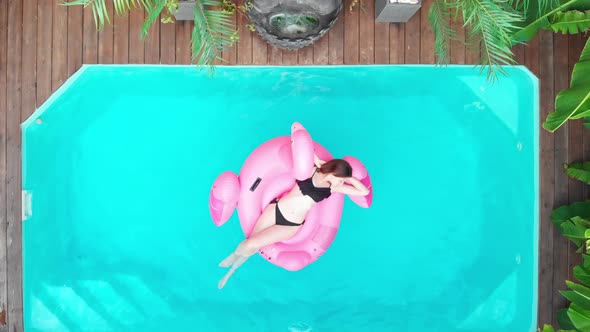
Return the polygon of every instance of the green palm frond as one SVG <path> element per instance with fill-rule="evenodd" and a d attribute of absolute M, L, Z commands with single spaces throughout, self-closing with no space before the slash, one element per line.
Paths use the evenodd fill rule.
<path fill-rule="evenodd" d="M 512 34 L 518 28 L 517 24 L 523 20 L 522 14 L 513 9 L 510 5 L 509 0 L 464 0 L 459 3 L 462 12 L 469 39 L 478 39 L 481 43 L 481 57 L 480 61 L 482 72 L 487 66 L 488 70 L 488 78 L 493 80 L 496 76 L 496 71 L 504 73 L 501 65 L 515 64 L 514 55 L 511 49 L 512 43 Z"/>
<path fill-rule="evenodd" d="M 151 3 L 151 1 L 146 1 L 147 5 L 146 10 L 148 14 L 148 18 L 146 20 L 143 25 L 141 34 L 142 38 L 146 38 L 150 27 L 153 23 L 160 15 L 162 11 L 163 11 L 167 4 L 167 0 L 158 0 L 154 3 Z"/>
<path fill-rule="evenodd" d="M 100 30 L 104 27 L 105 19 L 110 25 L 110 20 L 108 11 L 104 0 L 73 0 L 68 2 L 64 2 L 63 4 L 69 6 L 77 5 L 81 5 L 85 8 L 90 6 L 92 11 L 96 27 Z"/>
<path fill-rule="evenodd" d="M 229 14 L 221 10 L 214 9 L 214 7 L 220 8 L 222 4 L 220 0 L 200 0 L 195 4 L 194 21 L 194 27 L 191 39 L 193 60 L 197 59 L 197 64 L 202 65 L 206 64 L 212 65 L 215 59 L 219 58 L 222 51 L 230 46 L 234 43 L 235 29 Z"/>
<path fill-rule="evenodd" d="M 449 22 L 450 14 L 450 8 L 449 3 L 445 0 L 435 0 L 429 10 L 429 20 L 435 32 L 435 52 L 437 56 L 439 64 L 449 63 L 450 58 L 449 57 L 450 41 L 456 38 L 456 33 L 450 26 Z"/>

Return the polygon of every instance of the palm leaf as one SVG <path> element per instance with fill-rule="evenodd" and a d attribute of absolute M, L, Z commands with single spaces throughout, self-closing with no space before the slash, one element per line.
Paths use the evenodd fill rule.
<path fill-rule="evenodd" d="M 590 288 L 574 283 L 570 281 L 566 281 L 567 286 L 572 290 L 566 291 L 559 291 L 563 296 L 571 302 L 577 305 L 586 310 L 590 310 Z"/>
<path fill-rule="evenodd" d="M 564 308 L 557 311 L 557 320 L 559 324 L 562 329 L 566 330 L 562 332 L 572 331 L 575 331 L 575 328 L 570 319 L 568 315 L 568 308 Z M 562 331 L 561 329 L 560 332 Z"/>
<path fill-rule="evenodd" d="M 143 25 L 141 34 L 142 38 L 146 38 L 150 27 L 153 23 L 158 17 L 161 13 L 165 7 L 167 3 L 167 0 L 158 0 L 156 4 L 150 3 L 146 9 L 148 14 L 148 18 L 146 20 Z"/>
<path fill-rule="evenodd" d="M 590 201 L 584 201 L 580 202 L 576 202 L 569 205 L 564 205 L 552 211 L 551 218 L 555 225 L 558 225 L 574 217 L 579 217 L 585 219 L 590 219 Z"/>
<path fill-rule="evenodd" d="M 429 10 L 429 20 L 433 28 L 435 39 L 435 51 L 439 64 L 448 63 L 450 59 L 449 57 L 450 41 L 455 38 L 455 31 L 450 26 L 449 21 L 450 13 L 449 6 L 446 0 L 435 0 Z"/>
<path fill-rule="evenodd" d="M 104 27 L 105 20 L 110 24 L 110 20 L 107 7 L 106 8 L 105 0 L 74 0 L 72 1 L 64 2 L 64 5 L 69 6 L 77 5 L 81 5 L 86 8 L 86 7 L 91 6 L 92 11 L 95 25 L 99 31 Z"/>
<path fill-rule="evenodd" d="M 220 0 L 199 0 L 195 6 L 194 19 L 195 25 L 193 30 L 191 39 L 193 60 L 197 59 L 198 65 L 212 65 L 215 59 L 219 58 L 222 51 L 232 45 L 234 41 L 232 37 L 235 33 L 233 24 L 230 20 L 230 15 L 220 10 L 210 8 L 222 6 Z"/>
<path fill-rule="evenodd" d="M 579 248 L 586 239 L 585 232 L 587 228 L 584 223 L 580 217 L 573 217 L 573 218 L 558 225 L 558 229 L 559 229 L 561 233 L 574 243 Z"/>
<path fill-rule="evenodd" d="M 577 305 L 572 303 L 568 310 L 568 316 L 575 328 L 582 331 L 586 331 L 590 330 L 590 311 L 584 309 Z"/>
<path fill-rule="evenodd" d="M 590 11 L 583 11 L 570 10 L 572 11 L 561 12 L 557 12 L 554 17 L 551 21 L 551 25 L 550 27 L 553 32 L 560 32 L 563 34 L 575 34 L 588 31 L 590 28 Z"/>
<path fill-rule="evenodd" d="M 493 1 L 485 0 L 465 0 L 455 3 L 462 11 L 465 24 L 470 39 L 479 38 L 482 50 L 480 62 L 482 65 L 482 72 L 488 66 L 488 79 L 494 79 L 496 71 L 504 72 L 501 65 L 514 64 L 513 54 L 511 49 L 512 41 L 511 37 L 513 33 L 517 28 L 517 23 L 522 20 L 522 15 L 511 8 L 509 0 L 497 0 Z"/>
<path fill-rule="evenodd" d="M 579 61 L 574 67 L 571 81 L 570 88 L 560 92 L 557 96 L 555 104 L 555 112 L 549 113 L 543 127 L 547 130 L 553 132 L 566 122 L 569 118 L 576 119 L 585 117 L 590 115 L 590 39 L 586 43 L 581 55 Z"/>
<path fill-rule="evenodd" d="M 582 162 L 580 163 L 564 164 L 564 167 L 568 175 L 573 178 L 579 180 L 588 184 L 590 184 L 590 162 Z"/>

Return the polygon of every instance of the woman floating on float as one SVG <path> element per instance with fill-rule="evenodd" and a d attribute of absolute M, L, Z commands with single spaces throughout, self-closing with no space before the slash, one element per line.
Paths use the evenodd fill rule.
<path fill-rule="evenodd" d="M 372 201 L 371 181 L 367 171 L 363 164 L 355 158 L 350 156 L 335 160 L 327 150 L 313 140 L 301 124 L 293 123 L 290 136 L 277 137 L 266 142 L 253 151 L 242 167 L 239 177 L 232 172 L 224 172 L 215 181 L 210 193 L 210 213 L 216 225 L 221 226 L 230 218 L 236 205 L 242 229 L 246 237 L 229 256 L 218 265 L 230 269 L 219 282 L 218 287 L 223 288 L 235 270 L 256 252 L 272 263 L 291 271 L 299 270 L 316 260 L 326 251 L 335 238 L 340 222 L 344 198 L 347 194 L 357 205 L 368 208 Z"/>

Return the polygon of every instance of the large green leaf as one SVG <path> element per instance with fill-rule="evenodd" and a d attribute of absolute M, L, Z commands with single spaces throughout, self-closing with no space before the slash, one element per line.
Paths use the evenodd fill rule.
<path fill-rule="evenodd" d="M 588 184 L 590 184 L 590 162 L 579 162 L 577 163 L 573 163 L 569 165 L 565 164 L 564 167 L 568 175 L 573 178 L 579 180 Z"/>
<path fill-rule="evenodd" d="M 574 278 L 586 285 L 590 285 L 590 271 L 588 268 L 581 265 L 578 265 L 574 267 Z"/>
<path fill-rule="evenodd" d="M 576 329 L 583 331 L 590 331 L 590 311 L 584 309 L 577 305 L 572 303 L 568 310 L 568 315 L 572 323 Z"/>
<path fill-rule="evenodd" d="M 590 11 L 583 11 L 570 10 L 572 11 L 561 12 L 557 12 L 551 20 L 551 25 L 550 27 L 553 32 L 560 32 L 563 34 L 575 34 L 588 31 L 590 28 Z"/>
<path fill-rule="evenodd" d="M 579 9 L 578 7 L 587 0 L 570 0 L 559 3 L 561 4 L 555 7 L 551 10 L 538 12 L 537 9 L 529 8 L 526 15 L 525 25 L 512 35 L 512 40 L 513 44 L 525 42 L 533 38 L 539 30 L 549 28 L 551 24 L 550 19 L 554 15 L 559 12 L 571 9 Z"/>
<path fill-rule="evenodd" d="M 575 283 L 570 281 L 566 281 L 567 286 L 572 290 L 566 291 L 559 291 L 563 296 L 571 302 L 577 305 L 586 310 L 590 310 L 590 288 Z"/>
<path fill-rule="evenodd" d="M 561 329 L 568 331 L 572 330 L 576 330 L 568 315 L 568 310 L 569 309 L 566 308 L 558 310 L 557 316 L 557 320 Z"/>
<path fill-rule="evenodd" d="M 587 228 L 583 223 L 582 219 L 578 217 L 573 217 L 573 218 L 560 224 L 558 227 L 561 233 L 569 239 L 579 247 L 580 247 L 585 240 L 585 232 Z"/>
<path fill-rule="evenodd" d="M 575 119 L 581 118 L 590 115 L 590 39 L 586 43 L 581 55 L 579 61 L 574 67 L 571 81 L 570 88 L 562 91 L 557 96 L 555 104 L 555 111 L 548 115 L 543 127 L 552 132 L 556 130 L 570 118 Z"/>
<path fill-rule="evenodd" d="M 577 202 L 569 205 L 565 205 L 560 207 L 556 209 L 552 212 L 551 217 L 552 220 L 557 226 L 567 220 L 569 220 L 574 217 L 579 217 L 585 219 L 590 219 L 590 201 L 585 201 L 581 202 Z"/>
<path fill-rule="evenodd" d="M 544 325 L 542 330 L 540 329 L 537 331 L 542 332 L 555 332 L 555 329 L 551 326 L 546 324 L 547 325 Z"/>

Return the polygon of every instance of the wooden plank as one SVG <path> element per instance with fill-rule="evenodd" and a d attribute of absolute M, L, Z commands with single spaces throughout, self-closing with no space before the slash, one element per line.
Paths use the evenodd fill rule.
<path fill-rule="evenodd" d="M 52 91 L 54 91 L 62 85 L 67 78 L 67 8 L 59 3 L 52 0 L 53 6 L 53 31 L 52 57 L 51 66 L 52 72 L 51 76 L 52 84 Z"/>
<path fill-rule="evenodd" d="M 139 7 L 132 7 L 130 12 L 129 21 L 129 63 L 136 64 L 143 64 L 145 61 L 145 44 L 143 39 L 141 39 L 141 31 L 144 21 L 144 11 L 143 7 L 137 6 Z"/>
<path fill-rule="evenodd" d="M 344 64 L 359 64 L 359 10 L 360 5 L 357 6 L 351 10 L 345 6 L 344 10 Z"/>
<path fill-rule="evenodd" d="M 81 67 L 83 60 L 82 46 L 83 36 L 83 6 L 72 6 L 68 8 L 67 39 L 67 73 L 69 77 Z"/>
<path fill-rule="evenodd" d="M 450 47 L 450 63 L 455 64 L 467 64 L 467 55 L 468 51 L 466 48 L 466 44 L 465 30 L 463 27 L 463 20 L 461 15 L 457 15 L 457 17 L 452 13 L 450 19 L 450 25 L 452 29 L 456 31 L 456 40 L 451 40 Z"/>
<path fill-rule="evenodd" d="M 176 47 L 175 62 L 177 64 L 191 64 L 191 34 L 193 26 L 193 23 L 188 21 L 181 21 L 175 23 L 176 37 L 176 42 L 175 49 Z"/>
<path fill-rule="evenodd" d="M 253 56 L 253 64 L 260 65 L 266 65 L 269 61 L 268 57 L 268 53 L 269 45 L 260 37 L 258 33 L 254 32 L 252 35 L 253 39 L 252 38 Z"/>
<path fill-rule="evenodd" d="M 175 49 L 176 45 L 175 23 L 164 23 L 160 22 L 160 62 L 163 64 L 175 64 Z"/>
<path fill-rule="evenodd" d="M 545 131 L 541 130 L 540 137 L 541 146 L 540 157 L 540 189 L 543 195 L 541 195 L 540 214 L 540 227 L 541 231 L 540 238 L 539 261 L 539 302 L 538 306 L 539 310 L 539 315 L 538 320 L 545 323 L 551 321 L 553 315 L 551 306 L 552 300 L 553 256 L 553 231 L 550 216 L 553 206 L 553 191 L 554 189 L 552 181 L 554 169 L 553 138 L 552 134 Z M 537 37 L 532 41 L 526 54 L 525 62 L 528 68 L 538 76 L 542 69 L 542 76 L 548 79 L 541 81 L 541 98 L 540 102 L 541 108 L 541 118 L 544 118 L 550 110 L 550 106 L 553 94 L 553 82 L 552 77 L 553 69 L 552 56 L 548 55 L 543 58 L 542 67 L 540 64 L 538 55 L 539 49 L 539 38 Z M 543 32 L 543 47 L 552 42 L 551 35 Z"/>
<path fill-rule="evenodd" d="M 130 12 L 125 13 L 120 15 L 115 14 L 115 16 L 113 20 L 114 24 L 113 29 L 113 63 L 118 64 L 127 64 L 129 61 L 129 20 Z"/>
<path fill-rule="evenodd" d="M 394 64 L 405 64 L 405 33 L 406 25 L 399 23 L 394 23 L 389 25 L 390 30 L 389 35 L 389 42 L 390 52 L 389 63 Z"/>
<path fill-rule="evenodd" d="M 469 46 L 469 44 L 466 48 L 466 64 L 471 64 L 476 65 L 480 63 L 480 46 L 479 44 L 476 46 Z"/>
<path fill-rule="evenodd" d="M 239 35 L 239 40 L 237 46 L 238 63 L 242 65 L 248 65 L 252 64 L 252 33 L 246 26 L 249 22 L 248 18 L 242 13 L 238 11 L 237 16 L 237 27 Z M 240 6 L 244 6 L 244 0 L 239 1 Z"/>
<path fill-rule="evenodd" d="M 6 44 L 7 50 L 7 127 L 6 137 L 7 155 L 6 177 L 7 197 L 7 228 L 6 232 L 7 258 L 7 320 L 8 330 L 12 332 L 23 331 L 22 280 L 22 231 L 20 202 L 21 192 L 21 165 L 20 161 L 21 147 L 20 122 L 21 114 L 22 66 L 22 42 L 23 4 L 22 0 L 8 1 L 8 40 Z"/>
<path fill-rule="evenodd" d="M 92 8 L 85 8 L 83 12 L 83 63 L 88 64 L 96 64 L 98 61 L 98 34 L 96 26 L 91 9 Z M 46 1 L 40 1 L 41 3 Z M 38 26 L 41 26 L 40 22 Z"/>
<path fill-rule="evenodd" d="M 359 18 L 359 48 L 360 46 L 359 55 L 359 62 L 363 64 L 373 64 L 375 61 L 375 14 L 374 1 L 364 1 L 364 11 L 360 11 Z"/>
<path fill-rule="evenodd" d="M 329 62 L 329 33 L 326 33 L 322 38 L 313 44 L 313 63 L 319 65 L 327 65 Z"/>
<path fill-rule="evenodd" d="M 259 36 L 255 35 L 253 37 L 253 56 L 252 63 L 256 65 L 267 65 L 269 62 L 269 45 L 262 39 Z"/>
<path fill-rule="evenodd" d="M 106 22 L 104 28 L 98 32 L 98 62 L 102 64 L 112 64 L 114 59 L 114 29 L 111 23 Z M 112 1 L 106 1 L 105 4 L 107 12 L 113 23 L 114 20 L 114 9 Z"/>
<path fill-rule="evenodd" d="M 583 133 L 582 120 L 573 121 L 568 121 L 568 125 L 570 132 L 568 143 L 568 162 L 577 161 L 582 161 L 583 157 Z M 569 72 L 571 78 L 571 73 L 575 64 L 579 59 L 582 49 L 581 39 L 579 35 L 569 35 L 568 46 L 568 60 L 570 69 Z M 568 198 L 570 203 L 582 200 L 583 198 L 583 185 L 580 181 L 569 179 L 569 193 Z M 568 278 L 571 279 L 573 275 L 573 268 L 577 265 L 582 263 L 582 256 L 576 252 L 577 249 L 573 243 L 570 243 L 568 261 Z"/>
<path fill-rule="evenodd" d="M 297 55 L 298 51 L 294 50 L 290 50 L 284 49 L 282 51 L 283 58 L 282 59 L 282 64 L 285 65 L 293 65 L 297 64 Z"/>
<path fill-rule="evenodd" d="M 553 71 L 541 70 L 541 85 L 550 88 L 549 84 L 552 80 L 554 84 L 553 90 L 542 90 L 543 115 L 554 110 L 553 101 L 555 97 L 555 92 L 567 85 L 568 47 L 567 35 L 544 33 L 541 37 L 541 48 L 545 54 L 552 55 L 553 63 Z M 555 314 L 558 310 L 565 307 L 567 302 L 564 297 L 559 294 L 558 290 L 565 288 L 565 281 L 568 277 L 568 254 L 569 240 L 554 229 L 550 219 L 541 218 L 543 233 L 541 235 L 542 252 L 548 252 L 551 248 L 544 248 L 544 242 L 552 235 L 548 232 L 553 231 L 553 278 L 551 296 L 544 297 L 548 302 L 551 298 L 550 310 L 553 315 L 552 319 L 548 318 L 544 323 L 556 324 L 557 320 Z M 569 123 L 552 134 L 554 141 L 554 190 L 553 207 L 555 208 L 568 203 L 568 177 L 561 166 L 568 160 L 568 149 Z M 543 55 L 541 69 L 549 64 L 549 57 Z M 542 147 L 542 151 L 546 154 L 550 147 Z M 548 304 L 542 303 L 543 308 L 548 308 Z M 546 135 L 545 130 L 541 129 L 542 135 Z M 549 193 L 542 191 L 543 197 Z M 542 116 L 541 121 L 546 120 Z M 545 282 L 545 278 L 539 280 Z M 549 289 L 548 285 L 543 288 Z M 543 228 L 544 223 L 547 228 Z"/>
<path fill-rule="evenodd" d="M 23 0 L 23 17 L 31 21 L 29 24 L 23 24 L 22 30 L 23 42 L 22 65 L 22 73 L 21 73 L 23 82 L 22 95 L 22 101 L 21 122 L 27 119 L 34 111 L 36 107 L 36 66 L 37 36 L 37 9 L 38 4 L 37 0 Z"/>
<path fill-rule="evenodd" d="M 415 64 L 420 62 L 420 52 L 421 40 L 420 42 L 421 35 L 420 31 L 421 27 L 421 16 L 419 11 L 405 24 L 405 63 L 410 64 Z"/>
<path fill-rule="evenodd" d="M 52 48 L 52 41 L 53 1 L 38 1 L 37 16 L 37 27 L 36 56 L 36 83 L 37 87 L 36 92 L 36 105 L 40 106 L 51 94 Z"/>
<path fill-rule="evenodd" d="M 297 63 L 301 65 L 312 65 L 313 63 L 314 56 L 313 51 L 314 51 L 314 47 L 310 45 L 302 49 L 298 50 L 298 56 Z"/>
<path fill-rule="evenodd" d="M 235 44 L 223 51 L 222 52 L 223 63 L 227 65 L 235 65 L 237 62 L 237 44 Z M 237 30 L 237 13 L 235 13 L 230 16 L 231 26 L 233 26 L 235 30 L 236 28 Z"/>
<path fill-rule="evenodd" d="M 518 65 L 519 64 L 524 65 L 525 45 L 521 44 L 519 44 L 513 47 L 514 58 Z"/>
<path fill-rule="evenodd" d="M 283 63 L 282 60 L 283 55 L 282 54 L 282 50 L 276 47 L 268 45 L 270 46 L 268 48 L 269 52 L 268 56 L 269 62 L 269 64 L 276 65 L 280 65 Z"/>
<path fill-rule="evenodd" d="M 329 31 L 328 42 L 329 64 L 342 64 L 344 60 L 344 13 L 342 13 L 348 9 L 344 8 L 339 17 L 332 27 Z"/>
<path fill-rule="evenodd" d="M 5 242 L 7 227 L 7 187 L 6 178 L 7 156 L 6 145 L 7 123 L 7 47 L 0 47 L 0 332 L 6 332 L 8 329 L 6 318 L 6 313 L 8 301 L 7 296 L 7 247 Z M 7 45 L 8 9 L 8 1 L 0 1 L 0 45 Z"/>
<path fill-rule="evenodd" d="M 379 23 L 375 22 L 374 30 L 375 36 L 374 63 L 379 64 L 388 64 L 390 56 L 389 36 L 390 28 L 388 23 Z"/>
<path fill-rule="evenodd" d="M 434 40 L 434 36 L 433 32 L 432 27 L 428 19 L 429 10 L 434 0 L 424 0 L 421 7 L 420 12 L 420 24 L 421 28 L 420 45 L 420 63 L 425 64 L 435 64 Z"/>
<path fill-rule="evenodd" d="M 152 24 L 148 29 L 148 33 L 145 39 L 145 63 L 152 64 L 160 64 L 160 31 L 159 16 Z M 145 15 L 145 19 L 147 19 L 149 15 L 146 11 Z"/>

